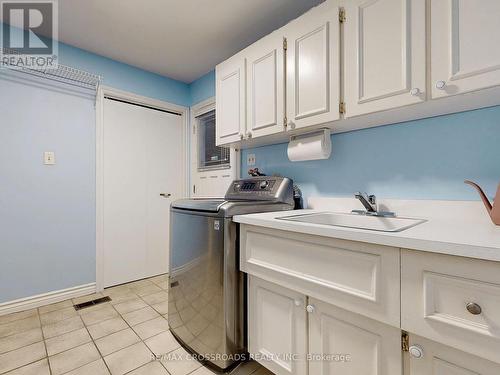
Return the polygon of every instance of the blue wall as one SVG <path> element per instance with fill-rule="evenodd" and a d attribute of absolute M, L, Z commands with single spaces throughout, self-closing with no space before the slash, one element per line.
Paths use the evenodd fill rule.
<path fill-rule="evenodd" d="M 471 179 L 476 181 L 486 189 L 489 195 L 494 195 L 500 179 L 500 106 L 397 124 L 333 135 L 332 140 L 333 152 L 328 160 L 300 162 L 289 162 L 286 152 L 287 144 L 281 144 L 245 150 L 242 154 L 242 176 L 247 172 L 246 155 L 253 152 L 256 156 L 256 166 L 268 174 L 280 174 L 293 178 L 303 191 L 305 196 L 352 196 L 355 191 L 364 191 L 386 198 L 415 199 L 474 200 L 479 199 L 477 193 L 463 183 L 463 179 Z"/>
<path fill-rule="evenodd" d="M 191 105 L 191 95 L 189 85 L 185 83 L 139 69 L 129 65 L 125 64 L 64 44 L 60 44 L 59 51 L 60 63 L 81 69 L 90 72 L 101 75 L 103 79 L 103 84 L 126 91 L 180 105 L 187 106 Z"/>
<path fill-rule="evenodd" d="M 1 115 L 0 136 L 2 143 L 0 150 L 0 260 L 0 302 L 89 283 L 95 281 L 95 142 L 95 114 L 93 98 L 33 84 L 25 80 L 16 81 L 2 73 L 0 77 L 0 111 Z M 43 151 L 55 151 L 56 165 L 50 166 L 43 165 Z"/>
<path fill-rule="evenodd" d="M 215 96 L 215 70 L 213 70 L 198 79 L 194 81 L 189 85 L 191 97 L 191 106 L 211 97 Z"/>

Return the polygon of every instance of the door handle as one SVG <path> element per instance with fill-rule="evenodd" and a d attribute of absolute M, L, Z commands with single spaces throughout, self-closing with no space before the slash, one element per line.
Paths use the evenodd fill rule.
<path fill-rule="evenodd" d="M 160 196 L 166 198 L 172 197 L 171 196 L 171 194 L 169 193 L 160 193 Z"/>

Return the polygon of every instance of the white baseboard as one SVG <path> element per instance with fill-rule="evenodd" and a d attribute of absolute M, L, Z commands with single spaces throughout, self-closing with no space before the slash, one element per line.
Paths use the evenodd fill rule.
<path fill-rule="evenodd" d="M 77 297 L 95 293 L 96 289 L 96 283 L 91 283 L 60 290 L 46 293 L 24 298 L 6 302 L 0 304 L 0 316 L 8 314 L 31 309 Z"/>

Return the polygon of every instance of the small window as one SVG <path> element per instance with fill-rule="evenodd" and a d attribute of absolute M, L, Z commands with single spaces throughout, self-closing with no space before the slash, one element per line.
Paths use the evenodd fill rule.
<path fill-rule="evenodd" d="M 198 136 L 198 170 L 201 171 L 209 169 L 221 169 L 230 168 L 230 148 L 224 147 L 216 146 L 215 123 L 216 118 L 215 109 L 196 118 L 197 122 Z"/>

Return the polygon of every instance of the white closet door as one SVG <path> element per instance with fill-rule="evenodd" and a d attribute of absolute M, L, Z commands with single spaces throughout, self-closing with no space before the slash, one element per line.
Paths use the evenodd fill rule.
<path fill-rule="evenodd" d="M 500 85 L 500 25 L 500 0 L 431 0 L 431 79 L 432 97 L 437 98 Z"/>
<path fill-rule="evenodd" d="M 287 52 L 287 83 L 286 88 L 288 129 L 300 128 L 333 121 L 339 119 L 339 96 L 340 92 L 339 59 L 339 25 L 338 16 L 339 8 L 336 1 L 326 1 L 285 26 L 288 47 Z"/>
<path fill-rule="evenodd" d="M 275 32 L 258 41 L 249 47 L 244 52 L 247 69 L 247 130 L 246 137 L 251 138 L 278 133 L 284 130 L 283 122 L 284 116 L 284 79 L 283 58 L 284 54 L 283 47 L 283 35 L 279 32 Z"/>
<path fill-rule="evenodd" d="M 183 138 L 182 116 L 108 99 L 104 103 L 103 147 L 104 219 L 104 287 L 110 286 L 167 272 L 169 259 L 169 207 L 172 200 L 182 197 L 184 191 Z M 159 194 L 167 194 L 166 198 Z"/>
<path fill-rule="evenodd" d="M 425 76 L 426 72 L 425 49 L 425 0 L 350 0 L 345 3 L 346 19 L 344 24 L 345 70 L 345 89 L 346 117 L 354 116 L 398 107 L 425 101 Z"/>

